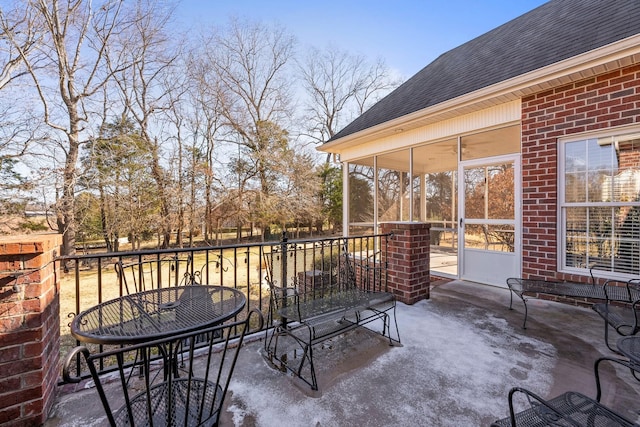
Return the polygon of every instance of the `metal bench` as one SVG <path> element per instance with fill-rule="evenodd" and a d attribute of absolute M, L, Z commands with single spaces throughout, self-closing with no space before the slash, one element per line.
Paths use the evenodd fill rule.
<path fill-rule="evenodd" d="M 544 399 L 533 392 L 521 387 L 515 387 L 511 389 L 508 396 L 509 406 L 509 416 L 494 422 L 491 427 L 513 427 L 520 426 L 527 427 L 560 426 L 635 426 L 638 425 L 600 403 L 601 393 L 601 386 L 599 374 L 599 367 L 602 362 L 607 361 L 620 364 L 635 372 L 640 369 L 639 365 L 624 360 L 608 358 L 600 358 L 595 363 L 595 370 L 597 393 L 595 400 L 577 392 L 569 391 L 551 399 Z M 524 395 L 525 409 L 516 410 L 516 397 L 520 395 Z"/>
<path fill-rule="evenodd" d="M 592 307 L 603 319 L 605 323 L 605 343 L 610 350 L 617 352 L 609 342 L 609 328 L 613 328 L 619 335 L 626 336 L 636 335 L 640 330 L 640 279 L 633 279 L 623 284 L 619 282 L 611 281 L 607 282 L 603 288 L 605 291 L 605 302 L 594 304 Z"/>
<path fill-rule="evenodd" d="M 523 329 L 526 329 L 526 323 L 528 314 L 527 297 L 536 297 L 540 294 L 544 294 L 572 298 L 581 298 L 606 301 L 607 300 L 625 301 L 629 298 L 626 288 L 622 287 L 602 285 L 595 285 L 593 279 L 591 284 L 572 282 L 559 282 L 540 279 L 508 278 L 506 282 L 510 291 L 510 302 L 509 309 L 512 310 L 513 298 L 514 294 L 518 296 L 523 302 L 525 310 Z"/>
<path fill-rule="evenodd" d="M 273 275 L 273 256 L 267 261 L 269 265 L 267 281 L 271 291 L 269 319 L 275 326 L 265 339 L 265 358 L 275 368 L 284 372 L 290 371 L 317 392 L 318 386 L 314 361 L 314 346 L 350 330 L 380 320 L 382 331 L 374 331 L 387 338 L 390 345 L 400 344 L 399 332 L 395 316 L 396 298 L 387 288 L 386 267 L 380 260 L 369 260 L 359 259 L 349 252 L 346 243 L 339 245 L 333 245 L 329 250 L 337 261 L 335 271 L 324 274 L 319 270 L 310 275 L 305 272 L 297 272 L 289 286 L 278 286 L 277 274 Z M 301 251 L 305 248 L 289 247 L 286 251 Z M 288 254 L 289 258 L 294 258 L 294 254 Z M 309 283 L 309 277 L 315 278 Z"/>

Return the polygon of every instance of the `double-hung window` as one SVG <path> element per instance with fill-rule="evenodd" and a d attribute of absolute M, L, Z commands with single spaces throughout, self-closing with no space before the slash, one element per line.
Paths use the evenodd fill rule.
<path fill-rule="evenodd" d="M 575 140 L 569 140 L 560 142 L 559 175 L 560 235 L 560 264 L 563 271 L 587 273 L 590 268 L 603 273 L 602 277 L 627 278 L 640 275 L 640 128 L 632 132 Z"/>

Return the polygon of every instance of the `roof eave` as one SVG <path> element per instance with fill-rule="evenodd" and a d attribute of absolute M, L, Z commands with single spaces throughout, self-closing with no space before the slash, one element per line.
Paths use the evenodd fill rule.
<path fill-rule="evenodd" d="M 487 106 L 511 101 L 554 86 L 584 79 L 619 67 L 640 63 L 640 34 L 616 42 L 503 81 L 403 116 L 326 143 L 318 147 L 318 150 L 331 153 L 340 153 L 341 149 L 384 137 L 397 132 L 412 129 L 457 115 L 479 110 Z"/>

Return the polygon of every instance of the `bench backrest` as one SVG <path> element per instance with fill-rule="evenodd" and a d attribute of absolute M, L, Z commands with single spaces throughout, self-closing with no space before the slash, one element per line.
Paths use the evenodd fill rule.
<path fill-rule="evenodd" d="M 387 292 L 387 271 L 383 263 L 379 260 L 380 252 L 369 251 L 365 245 L 355 246 L 353 239 L 333 239 L 319 242 L 284 242 L 263 253 L 264 279 L 270 289 L 270 321 L 274 318 L 275 312 L 285 305 L 318 298 L 334 293 L 356 288 L 367 291 L 380 292 Z"/>

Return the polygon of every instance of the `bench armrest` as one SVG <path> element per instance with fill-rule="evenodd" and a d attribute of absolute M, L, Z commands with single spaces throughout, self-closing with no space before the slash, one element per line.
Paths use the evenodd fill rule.
<path fill-rule="evenodd" d="M 507 284 L 509 289 L 514 292 L 520 296 L 522 296 L 522 293 L 525 292 L 525 288 L 523 283 L 523 279 L 517 278 L 515 278 L 511 277 L 513 278 L 508 278 L 506 281 Z"/>

